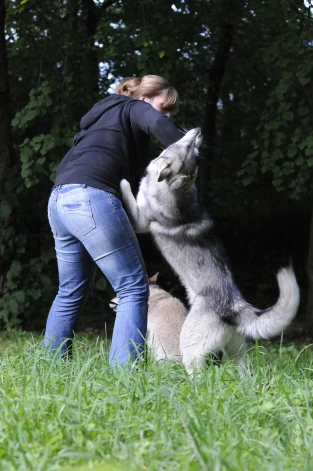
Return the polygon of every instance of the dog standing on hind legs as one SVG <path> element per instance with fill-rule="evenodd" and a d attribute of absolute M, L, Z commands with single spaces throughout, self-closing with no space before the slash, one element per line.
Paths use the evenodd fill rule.
<path fill-rule="evenodd" d="M 234 281 L 228 263 L 225 251 L 214 231 L 214 223 L 203 207 L 199 204 L 195 183 L 198 168 L 197 157 L 202 138 L 200 127 L 186 133 L 184 137 L 164 150 L 160 155 L 149 164 L 141 181 L 137 198 L 133 196 L 129 183 L 125 180 L 121 181 L 120 185 L 124 203 L 135 230 L 139 232 L 150 232 L 164 257 L 178 275 L 187 292 L 190 308 L 188 315 L 183 325 L 180 337 L 180 346 L 183 362 L 188 372 L 205 365 L 207 354 L 222 351 L 228 356 L 232 356 L 244 347 L 245 337 L 256 339 L 265 339 L 278 335 L 289 325 L 296 314 L 300 299 L 299 289 L 292 266 L 282 268 L 278 273 L 279 296 L 275 305 L 268 309 L 262 310 L 255 308 L 246 301 Z"/>

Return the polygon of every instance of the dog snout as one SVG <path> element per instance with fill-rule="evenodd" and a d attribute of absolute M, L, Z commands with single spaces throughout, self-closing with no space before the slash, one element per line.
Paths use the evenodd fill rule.
<path fill-rule="evenodd" d="M 200 144 L 201 146 L 203 135 L 202 137 L 202 132 L 201 128 L 195 128 L 196 132 L 196 137 L 195 135 L 196 141 L 196 146 L 199 150 Z"/>
<path fill-rule="evenodd" d="M 192 133 L 192 137 L 195 138 L 200 138 L 198 137 L 202 138 L 202 131 L 200 127 L 197 127 L 193 129 L 190 132 Z"/>
<path fill-rule="evenodd" d="M 199 147 L 201 143 L 202 139 L 202 132 L 200 127 L 199 127 L 192 129 L 186 133 L 184 137 L 180 140 L 183 142 L 187 142 L 192 143 L 190 142 L 195 142 L 196 146 Z"/>

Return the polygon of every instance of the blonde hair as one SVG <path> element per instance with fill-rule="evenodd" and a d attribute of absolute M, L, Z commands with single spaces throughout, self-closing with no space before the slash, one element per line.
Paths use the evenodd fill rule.
<path fill-rule="evenodd" d="M 160 95 L 164 97 L 164 102 L 162 105 L 162 110 L 167 111 L 173 111 L 178 107 L 179 97 L 178 93 L 174 87 L 170 85 L 166 79 L 156 75 L 146 75 L 142 77 L 125 77 L 116 88 L 116 93 L 128 96 L 135 98 L 139 98 L 140 95 L 150 98 Z"/>

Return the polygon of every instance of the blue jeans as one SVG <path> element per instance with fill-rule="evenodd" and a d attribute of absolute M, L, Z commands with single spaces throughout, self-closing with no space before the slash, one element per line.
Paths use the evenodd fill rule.
<path fill-rule="evenodd" d="M 122 365 L 142 352 L 147 328 L 147 316 L 149 289 L 144 263 L 136 236 L 119 199 L 111 193 L 81 184 L 59 186 L 53 189 L 48 204 L 48 215 L 55 242 L 59 276 L 59 289 L 49 313 L 46 326 L 44 342 L 52 351 L 60 347 L 60 353 L 65 353 L 70 345 L 75 323 L 81 311 L 89 289 L 95 263 L 109 280 L 119 299 L 110 352 L 110 364 Z"/>

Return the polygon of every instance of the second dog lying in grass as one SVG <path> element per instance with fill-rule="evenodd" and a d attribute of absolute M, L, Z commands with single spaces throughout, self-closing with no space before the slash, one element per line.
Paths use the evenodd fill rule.
<path fill-rule="evenodd" d="M 171 359 L 181 363 L 181 357 L 179 345 L 180 333 L 187 314 L 187 310 L 181 301 L 173 296 L 156 284 L 158 275 L 157 274 L 149 279 L 150 294 L 149 301 L 147 335 L 147 342 L 148 352 L 151 352 L 153 356 L 157 361 Z M 116 297 L 110 302 L 110 307 L 115 311 L 119 299 Z"/>

